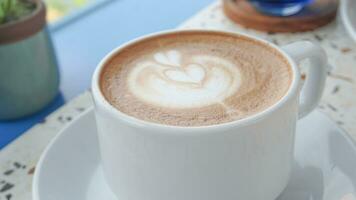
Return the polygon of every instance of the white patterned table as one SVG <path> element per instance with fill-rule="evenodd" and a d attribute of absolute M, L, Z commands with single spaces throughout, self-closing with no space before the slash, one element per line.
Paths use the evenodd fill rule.
<path fill-rule="evenodd" d="M 351 135 L 356 141 L 356 43 L 351 40 L 347 35 L 341 24 L 338 20 L 335 22 L 312 32 L 293 34 L 285 34 L 265 33 L 259 32 L 241 27 L 235 24 L 225 17 L 221 9 L 221 2 L 216 2 L 199 13 L 184 23 L 180 28 L 187 28 L 216 29 L 237 32 L 242 32 L 261 37 L 278 45 L 282 45 L 287 43 L 304 39 L 314 41 L 322 45 L 327 52 L 330 62 L 333 67 L 329 74 L 323 98 L 321 103 L 318 109 L 328 114 L 331 118 Z M 89 90 L 59 109 L 48 117 L 41 123 L 35 126 L 0 152 L 0 200 L 27 200 L 31 199 L 31 192 L 32 178 L 35 167 L 41 153 L 52 138 L 83 111 L 92 107 L 92 103 Z"/>

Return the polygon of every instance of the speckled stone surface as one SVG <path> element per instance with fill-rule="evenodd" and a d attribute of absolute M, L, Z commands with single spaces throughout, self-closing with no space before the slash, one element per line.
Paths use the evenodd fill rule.
<path fill-rule="evenodd" d="M 23 135 L 0 151 L 0 200 L 28 200 L 32 199 L 31 192 L 33 174 L 35 170 L 36 164 L 42 152 L 47 145 L 56 135 L 62 129 L 81 113 L 92 106 L 91 96 L 89 92 L 86 92 L 79 96 L 59 109 L 49 116 L 42 122 L 36 125 Z"/>
<path fill-rule="evenodd" d="M 242 32 L 258 36 L 279 45 L 305 39 L 314 41 L 322 45 L 327 52 L 330 64 L 333 66 L 329 74 L 326 87 L 322 101 L 318 109 L 324 112 L 333 119 L 356 140 L 356 43 L 349 38 L 342 26 L 341 22 L 337 21 L 317 30 L 310 32 L 294 34 L 286 34 L 264 33 L 246 29 L 235 24 L 225 17 L 221 9 L 221 2 L 216 2 L 193 17 L 183 24 L 181 28 L 217 29 L 238 32 Z M 9 145 L 0 152 L 0 200 L 27 200 L 31 199 L 31 189 L 32 179 L 36 164 L 42 152 L 51 139 L 61 130 L 85 110 L 93 106 L 89 92 L 85 92 L 49 116 L 41 123 L 35 126 L 18 139 Z"/>

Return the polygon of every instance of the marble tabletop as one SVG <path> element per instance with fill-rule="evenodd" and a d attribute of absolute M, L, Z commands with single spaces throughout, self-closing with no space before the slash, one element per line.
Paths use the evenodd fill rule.
<path fill-rule="evenodd" d="M 280 45 L 300 40 L 310 40 L 319 43 L 326 51 L 328 55 L 329 61 L 332 67 L 329 72 L 325 91 L 321 102 L 318 109 L 328 115 L 342 128 L 347 132 L 356 140 L 356 43 L 349 38 L 344 29 L 339 19 L 332 23 L 326 26 L 311 32 L 292 34 L 288 34 L 264 33 L 244 28 L 235 24 L 224 15 L 221 8 L 221 2 L 216 2 L 200 12 L 182 24 L 179 28 L 188 29 L 192 28 L 197 29 L 216 29 L 237 32 L 243 32 L 249 34 L 258 36 L 274 43 Z M 36 168 L 36 164 L 42 152 L 51 139 L 57 135 L 59 131 L 66 127 L 72 120 L 76 118 L 84 111 L 92 107 L 92 102 L 89 90 L 62 107 L 48 117 L 43 121 L 32 128 L 26 133 L 1 151 L 0 152 L 0 200 L 27 200 L 31 199 L 31 187 L 33 174 Z M 302 63 L 302 67 L 308 63 Z"/>

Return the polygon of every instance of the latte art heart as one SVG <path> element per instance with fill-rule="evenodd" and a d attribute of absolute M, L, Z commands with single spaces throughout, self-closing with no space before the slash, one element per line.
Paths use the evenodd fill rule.
<path fill-rule="evenodd" d="M 135 65 L 127 79 L 131 93 L 141 100 L 149 103 L 172 108 L 185 108 L 205 106 L 221 102 L 233 94 L 239 89 L 240 83 L 240 72 L 234 64 L 226 59 L 211 55 L 205 55 L 201 54 L 195 55 L 182 55 L 182 53 L 176 50 L 170 50 L 166 52 L 158 52 L 153 55 L 151 59 L 145 60 Z"/>
<path fill-rule="evenodd" d="M 187 68 L 181 69 L 183 68 L 175 69 L 169 69 L 164 72 L 164 73 L 167 77 L 173 81 L 190 82 L 199 84 L 205 77 L 205 71 L 203 67 L 199 65 L 195 64 L 191 64 L 186 67 Z"/>

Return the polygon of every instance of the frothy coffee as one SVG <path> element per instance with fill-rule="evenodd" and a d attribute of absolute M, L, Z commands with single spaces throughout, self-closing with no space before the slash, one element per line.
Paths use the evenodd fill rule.
<path fill-rule="evenodd" d="M 100 82 L 101 90 L 107 100 L 120 111 L 136 118 L 157 123 L 179 126 L 198 126 L 218 124 L 241 119 L 262 111 L 271 106 L 284 96 L 290 85 L 292 77 L 291 68 L 288 63 L 280 53 L 263 43 L 241 36 L 212 32 L 196 32 L 181 32 L 152 37 L 132 44 L 117 52 L 105 65 L 102 72 Z"/>

